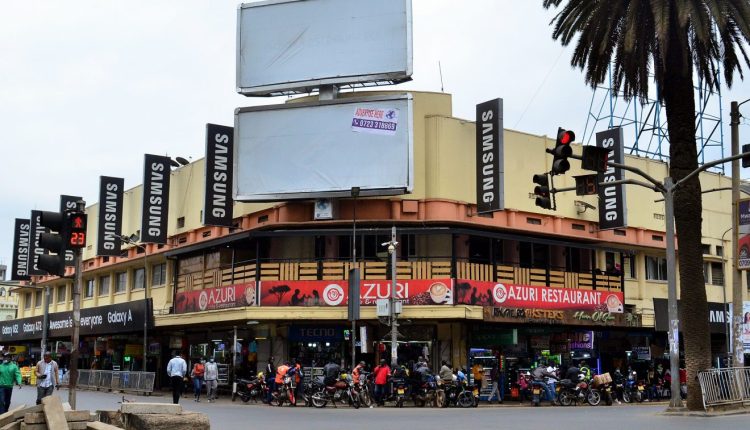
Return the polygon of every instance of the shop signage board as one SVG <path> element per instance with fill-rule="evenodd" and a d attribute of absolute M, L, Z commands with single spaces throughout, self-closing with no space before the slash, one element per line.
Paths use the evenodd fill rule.
<path fill-rule="evenodd" d="M 248 306 L 258 306 L 256 281 L 252 282 L 232 285 L 178 293 L 176 296 L 175 309 L 175 313 L 182 313 L 224 309 Z"/>
<path fill-rule="evenodd" d="M 90 308 L 81 309 L 80 324 L 80 335 L 99 335 L 143 331 L 144 315 L 146 311 L 146 300 L 139 300 L 126 303 Z M 0 321 L 0 344 L 10 341 L 42 338 L 43 316 L 37 316 L 28 318 Z M 49 313 L 49 338 L 71 336 L 73 329 L 72 311 Z M 148 327 L 153 327 L 153 312 L 148 312 Z M 151 309 L 151 299 L 148 299 L 148 309 Z"/>
<path fill-rule="evenodd" d="M 455 304 L 460 304 L 545 309 L 597 310 L 612 313 L 622 313 L 624 300 L 623 293 L 617 292 L 577 289 L 557 288 L 542 286 L 533 286 L 470 280 L 457 279 L 455 288 L 456 294 Z"/>
<path fill-rule="evenodd" d="M 142 208 L 141 243 L 148 243 L 167 244 L 167 230 L 169 206 L 169 197 L 171 170 L 169 157 L 150 154 L 144 154 L 144 174 Z"/>
<path fill-rule="evenodd" d="M 514 345 L 518 343 L 518 333 L 517 329 L 505 329 L 486 327 L 476 327 L 471 332 L 471 344 L 476 347 L 478 346 L 482 347 L 499 346 Z"/>
<path fill-rule="evenodd" d="M 348 302 L 348 283 L 344 280 L 339 281 L 261 281 L 259 290 L 260 306 L 345 306 Z M 401 300 L 404 305 L 441 305 L 453 303 L 453 284 L 451 279 L 432 279 L 430 280 L 408 280 L 397 282 L 396 293 L 396 298 Z M 360 305 L 376 306 L 378 299 L 388 299 L 391 294 L 391 280 L 362 280 L 360 284 Z"/>
<path fill-rule="evenodd" d="M 727 324 L 731 322 L 731 306 L 723 303 L 708 302 L 709 313 L 708 317 L 709 321 L 709 328 L 711 333 L 721 334 L 726 333 Z M 656 331 L 666 332 L 669 325 L 668 320 L 668 300 L 653 298 L 655 318 L 654 318 Z M 680 307 L 680 302 L 678 299 L 678 311 Z M 680 330 L 682 329 L 680 325 Z"/>
<path fill-rule="evenodd" d="M 306 342 L 310 341 L 323 342 L 336 342 L 344 340 L 344 328 L 337 326 L 326 326 L 304 325 L 290 325 L 288 333 L 288 340 L 296 342 Z"/>
<path fill-rule="evenodd" d="M 641 327 L 641 320 L 639 315 L 628 313 L 615 313 L 604 311 L 591 311 L 544 309 L 532 308 L 501 307 L 484 307 L 484 322 L 491 322 L 529 324 L 562 325 L 596 326 L 631 327 Z"/>
<path fill-rule="evenodd" d="M 30 265 L 29 256 L 29 251 L 31 235 L 31 227 L 29 219 L 22 219 L 16 218 L 15 220 L 12 263 L 11 280 L 19 281 L 31 279 L 29 272 Z"/>
<path fill-rule="evenodd" d="M 204 198 L 203 224 L 217 226 L 232 227 L 233 221 L 233 201 L 232 196 L 233 180 L 234 128 L 230 127 L 208 123 L 206 127 L 205 193 Z"/>
<path fill-rule="evenodd" d="M 625 184 L 600 187 L 599 192 L 599 230 L 619 228 L 627 227 L 627 211 L 625 210 L 626 194 Z M 596 146 L 610 149 L 608 161 L 621 164 L 625 163 L 623 129 L 618 127 L 596 133 Z M 606 172 L 598 173 L 598 183 L 606 183 L 625 179 L 624 170 L 619 168 L 609 167 Z"/>
<path fill-rule="evenodd" d="M 97 236 L 97 256 L 114 256 L 116 257 L 121 255 L 121 241 L 120 236 L 122 233 L 124 178 L 120 178 L 100 176 L 100 185 Z"/>
<path fill-rule="evenodd" d="M 476 105 L 476 201 L 478 213 L 487 213 L 504 209 L 504 152 L 503 129 L 503 100 L 499 98 Z"/>
<path fill-rule="evenodd" d="M 29 249 L 28 253 L 29 257 L 29 266 L 28 275 L 47 275 L 46 271 L 39 269 L 38 264 L 39 256 L 45 254 L 45 249 L 39 246 L 39 240 L 42 233 L 47 233 L 49 232 L 47 228 L 41 225 L 41 211 L 36 210 L 32 210 L 30 218 L 30 234 Z"/>
<path fill-rule="evenodd" d="M 649 346 L 638 346 L 632 348 L 631 355 L 632 359 L 651 361 L 651 351 Z"/>
<path fill-rule="evenodd" d="M 738 252 L 738 269 L 743 270 L 750 269 L 750 199 L 743 199 L 738 202 L 738 220 L 739 232 L 738 249 L 734 252 Z"/>

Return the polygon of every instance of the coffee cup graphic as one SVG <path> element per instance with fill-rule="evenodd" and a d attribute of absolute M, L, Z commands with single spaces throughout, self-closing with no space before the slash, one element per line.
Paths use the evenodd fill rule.
<path fill-rule="evenodd" d="M 606 302 L 608 312 L 613 313 L 622 313 L 624 309 L 623 308 L 623 304 L 617 296 L 613 294 L 607 295 Z"/>
<path fill-rule="evenodd" d="M 446 284 L 442 282 L 435 282 L 429 286 L 429 293 L 431 298 L 434 303 L 439 304 L 446 303 L 450 298 L 450 290 Z"/>

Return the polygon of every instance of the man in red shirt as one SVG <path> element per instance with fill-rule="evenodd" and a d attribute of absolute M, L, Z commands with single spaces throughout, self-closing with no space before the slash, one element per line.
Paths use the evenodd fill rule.
<path fill-rule="evenodd" d="M 376 400 L 379 406 L 384 406 L 384 398 L 386 393 L 388 378 L 391 373 L 391 369 L 387 364 L 385 359 L 380 359 L 380 365 L 376 367 L 373 371 L 374 376 L 375 380 L 375 394 Z"/>

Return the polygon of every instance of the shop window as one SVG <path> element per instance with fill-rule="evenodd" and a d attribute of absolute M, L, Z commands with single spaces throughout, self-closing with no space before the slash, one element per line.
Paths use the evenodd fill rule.
<path fill-rule="evenodd" d="M 34 306 L 38 308 L 41 307 L 42 303 L 43 292 L 41 290 L 37 290 L 36 292 L 35 290 L 34 305 Z"/>
<path fill-rule="evenodd" d="M 143 268 L 139 268 L 134 270 L 134 275 L 133 290 L 136 290 L 144 288 L 144 279 L 145 279 L 144 275 L 145 269 Z"/>
<path fill-rule="evenodd" d="M 127 287 L 127 272 L 120 272 L 115 275 L 115 293 L 121 293 L 126 291 Z"/>
<path fill-rule="evenodd" d="M 29 292 L 24 295 L 24 309 L 31 309 L 32 299 L 32 293 Z"/>
<path fill-rule="evenodd" d="M 63 303 L 66 301 L 67 297 L 67 284 L 63 285 L 61 285 L 57 287 L 57 293 L 56 291 L 57 298 L 57 302 L 59 303 Z"/>
<path fill-rule="evenodd" d="M 528 242 L 519 242 L 519 252 L 520 266 L 524 268 L 547 268 L 549 249 L 548 245 Z"/>
<path fill-rule="evenodd" d="M 647 256 L 645 257 L 646 279 L 650 280 L 667 281 L 667 267 L 666 258 L 662 257 Z"/>
<path fill-rule="evenodd" d="M 108 274 L 99 278 L 99 296 L 109 295 L 110 290 L 111 278 Z"/>
<path fill-rule="evenodd" d="M 162 263 L 152 267 L 152 281 L 151 283 L 152 287 L 164 285 L 166 284 L 166 263 Z"/>
<path fill-rule="evenodd" d="M 94 291 L 94 279 L 89 279 L 87 280 L 86 281 L 86 285 L 84 293 L 84 298 L 89 298 L 93 297 Z"/>

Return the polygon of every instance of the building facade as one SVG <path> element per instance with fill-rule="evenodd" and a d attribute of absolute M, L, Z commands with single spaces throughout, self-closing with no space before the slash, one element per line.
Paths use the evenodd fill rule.
<path fill-rule="evenodd" d="M 262 368 L 268 359 L 298 358 L 306 365 L 322 365 L 329 361 L 351 363 L 351 340 L 355 337 L 357 358 L 372 363 L 390 353 L 390 329 L 376 313 L 376 299 L 389 297 L 392 274 L 397 278 L 397 296 L 403 300 L 398 351 L 400 363 L 426 357 L 435 367 L 443 358 L 458 367 L 480 362 L 508 370 L 528 367 L 542 358 L 555 361 L 583 360 L 607 370 L 631 361 L 642 365 L 667 357 L 666 329 L 658 323 L 666 310 L 661 301 L 667 297 L 664 210 L 659 194 L 639 187 L 627 188 L 627 227 L 611 230 L 598 229 L 598 197 L 558 193 L 556 212 L 535 207 L 531 175 L 549 170 L 552 159 L 544 150 L 555 145 L 555 139 L 504 129 L 504 209 L 490 214 L 477 214 L 475 192 L 475 122 L 452 117 L 450 94 L 414 92 L 414 188 L 411 194 L 394 197 L 341 198 L 332 202 L 330 219 L 315 219 L 315 202 L 235 203 L 233 228 L 202 226 L 204 159 L 172 171 L 168 245 L 125 246 L 122 257 L 96 257 L 94 243 L 84 249 L 82 307 L 106 320 L 123 311 L 144 315 L 139 319 L 108 321 L 81 333 L 81 367 L 143 369 L 143 327 L 145 318 L 148 334 L 145 368 L 162 374 L 171 350 L 183 350 L 192 360 L 213 354 L 222 365 L 222 383 L 229 383 L 233 374 L 246 374 Z M 703 235 L 706 292 L 712 305 L 713 354 L 719 359 L 728 350 L 725 304 L 731 296 L 731 192 L 725 191 L 704 194 Z M 72 307 L 72 284 L 66 279 L 38 278 L 34 285 L 18 286 L 20 326 L 43 313 L 42 286 L 51 286 L 50 313 L 61 322 Z M 347 319 L 347 281 L 352 267 L 361 269 L 361 317 L 354 334 Z M 125 191 L 123 235 L 140 233 L 142 186 Z M 659 179 L 669 175 L 666 163 L 627 155 L 626 162 Z M 50 337 L 50 347 L 65 365 L 70 339 L 63 328 Z M 32 353 L 39 348 L 40 333 L 32 330 L 14 335 L 11 340 Z M 730 178 L 712 172 L 700 175 L 703 189 L 731 187 Z M 575 165 L 568 174 L 556 177 L 556 188 L 575 186 L 573 176 L 584 173 Z M 88 206 L 88 238 L 96 238 L 98 205 Z M 396 227 L 397 242 L 395 271 L 384 243 L 391 239 L 391 228 Z M 351 260 L 356 223 L 356 262 Z"/>

